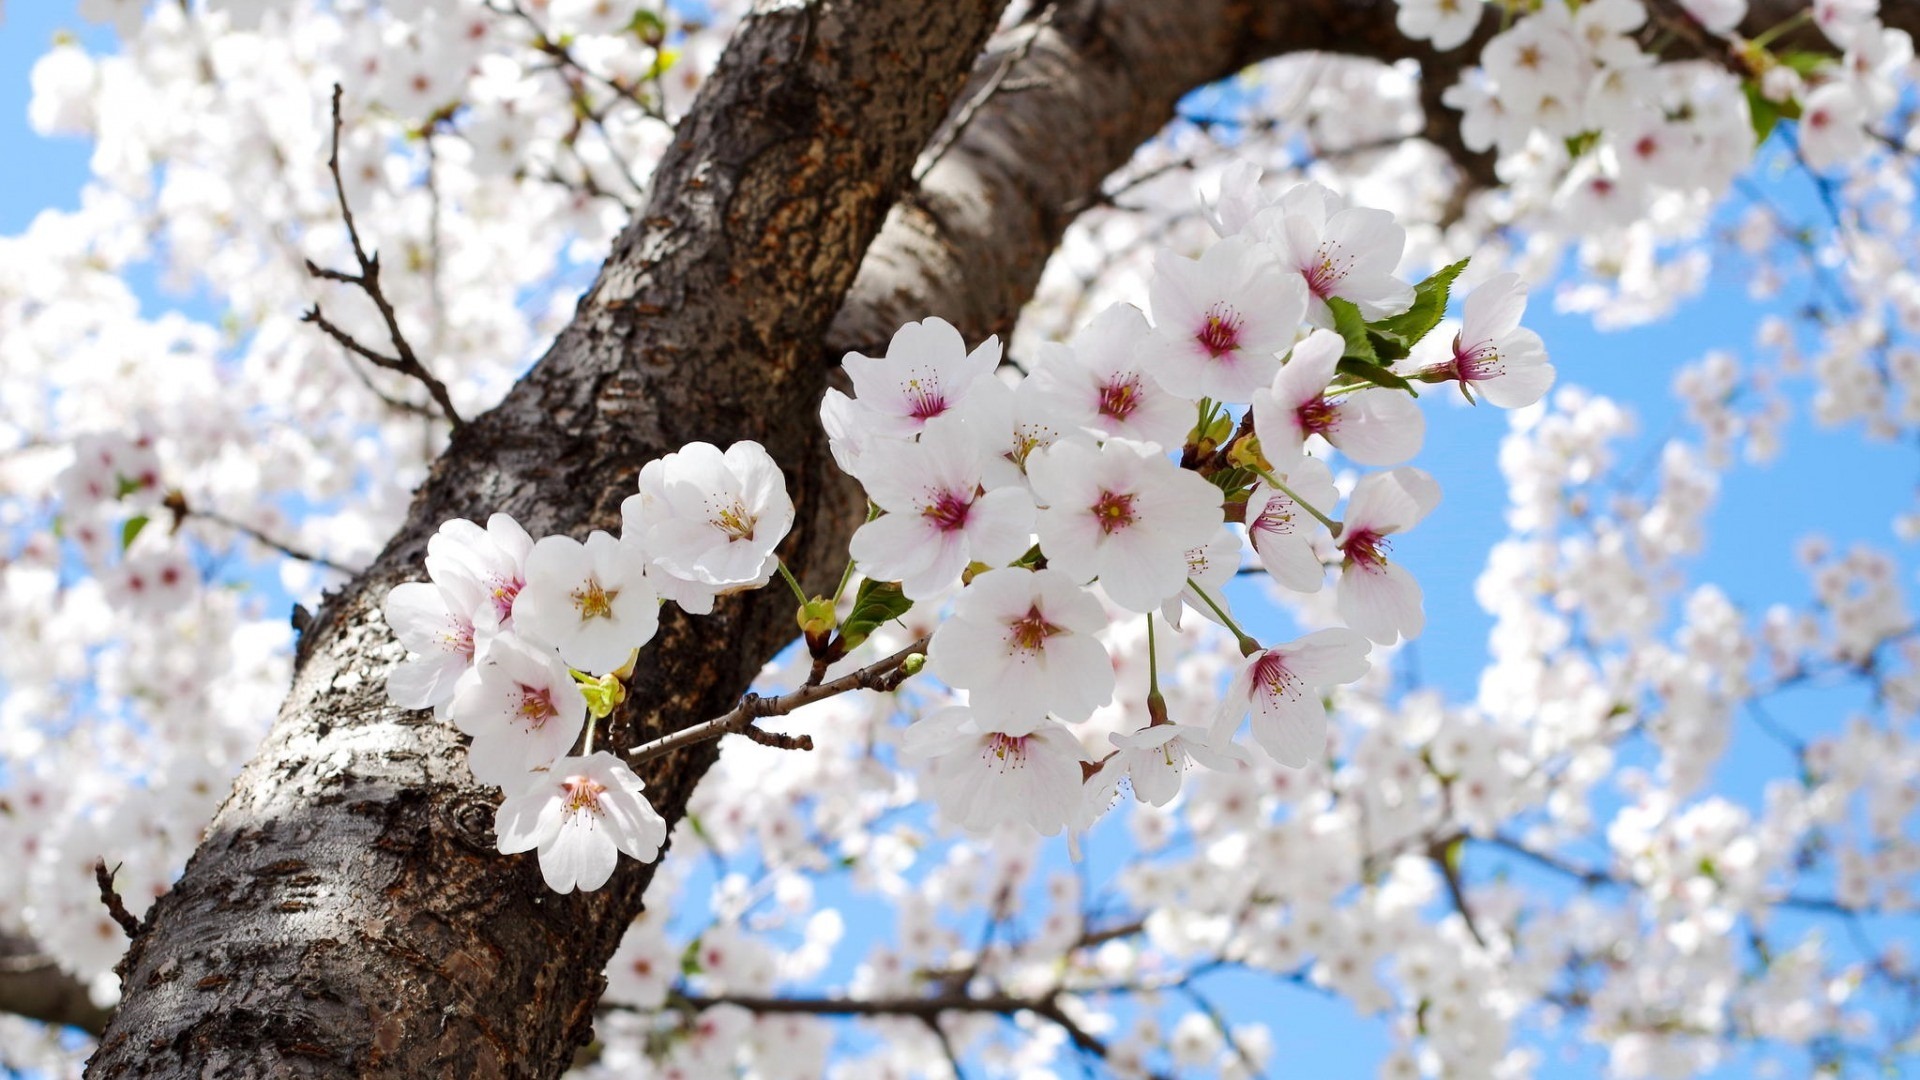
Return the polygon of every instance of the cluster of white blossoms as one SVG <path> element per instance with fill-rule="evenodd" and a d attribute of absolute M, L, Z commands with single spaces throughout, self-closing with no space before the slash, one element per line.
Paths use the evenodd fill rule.
<path fill-rule="evenodd" d="M 387 593 L 383 612 L 409 654 L 387 677 L 388 699 L 403 708 L 432 708 L 469 737 L 468 764 L 477 779 L 505 791 L 495 827 L 502 854 L 536 849 L 544 878 L 556 892 L 598 889 L 613 874 L 619 853 L 652 862 L 666 838 L 666 823 L 642 795 L 642 782 L 619 757 L 593 749 L 594 724 L 625 698 L 621 678 L 631 673 L 636 653 L 658 630 L 660 605 L 669 598 L 690 614 L 710 613 L 715 597 L 767 584 L 779 562 L 773 551 L 792 526 L 794 512 L 778 468 L 760 444 L 741 441 L 725 451 L 697 442 L 644 466 L 638 492 L 623 503 L 621 535 L 594 531 L 584 543 L 558 534 L 535 541 L 509 516 L 495 513 L 484 528 L 464 519 L 446 522 L 427 544 L 428 581 L 400 584 Z"/>
<path fill-rule="evenodd" d="M 1325 689 L 1363 677 L 1370 646 L 1418 636 L 1425 622 L 1419 584 L 1387 551 L 1440 501 L 1437 483 L 1405 462 L 1420 450 L 1424 429 L 1415 386 L 1448 383 L 1509 408 L 1533 404 L 1554 378 L 1539 336 L 1519 326 L 1526 296 L 1514 274 L 1495 277 L 1469 297 L 1452 342 L 1431 346 L 1458 264 L 1415 286 L 1395 279 L 1405 235 L 1386 212 L 1353 207 L 1314 183 L 1266 193 L 1252 167 L 1231 173 L 1213 211 L 1220 238 L 1194 259 L 1163 252 L 1148 288 L 1150 313 L 1116 305 L 1071 340 L 1043 350 L 1032 373 L 1005 382 L 997 339 L 969 349 L 956 328 L 936 317 L 900 328 L 882 359 L 849 353 L 843 364 L 854 395 L 829 390 L 820 412 L 837 462 L 866 487 L 874 512 L 849 542 L 852 563 L 866 579 L 860 607 L 879 601 L 892 616 L 959 591 L 928 641 L 925 668 L 965 700 L 921 718 L 905 733 L 904 753 L 924 763 L 931 795 L 956 823 L 982 832 L 1011 821 L 1047 834 L 1088 828 L 1128 778 L 1137 797 L 1161 806 L 1175 798 L 1189 762 L 1231 769 L 1244 755 L 1234 736 L 1249 715 L 1254 743 L 1295 769 L 1321 758 L 1326 741 Z M 690 614 L 709 613 L 716 596 L 767 585 L 794 514 L 778 467 L 757 443 L 695 444 L 644 466 L 618 536 L 530 538 L 511 518 L 448 522 L 427 545 L 428 583 L 400 584 L 387 595 L 386 617 L 410 653 L 387 680 L 394 704 L 437 710 L 469 736 L 473 775 L 507 791 L 496 821 L 503 854 L 536 848 L 548 883 L 561 892 L 604 885 L 620 851 L 649 862 L 665 832 L 626 765 L 593 745 L 593 720 L 609 714 L 669 598 Z M 1072 730 L 1115 699 L 1116 667 L 1100 639 L 1110 619 L 1099 595 L 1125 612 L 1178 627 L 1188 607 L 1232 630 L 1244 655 L 1217 705 L 1181 724 L 1170 718 L 1153 663 L 1143 688 L 1149 721 L 1094 757 Z M 1243 540 L 1279 583 L 1300 592 L 1320 591 L 1333 565 L 1340 626 L 1264 647 L 1234 625 L 1222 584 L 1241 570 Z M 795 586 L 802 624 L 822 665 L 845 656 L 829 637 L 841 596 L 810 599 Z M 1328 453 L 1380 468 L 1353 483 L 1342 521 Z"/>

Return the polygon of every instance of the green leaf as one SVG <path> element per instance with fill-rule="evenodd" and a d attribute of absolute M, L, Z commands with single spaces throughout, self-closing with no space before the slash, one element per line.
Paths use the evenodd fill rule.
<path fill-rule="evenodd" d="M 1377 386 L 1403 390 L 1418 396 L 1410 382 L 1383 365 L 1366 363 L 1352 358 L 1344 358 L 1337 364 L 1337 370 L 1341 373 L 1371 384 Z"/>
<path fill-rule="evenodd" d="M 1593 148 L 1600 142 L 1601 134 L 1597 131 L 1586 131 L 1566 138 L 1565 144 L 1570 158 L 1578 158 Z"/>
<path fill-rule="evenodd" d="M 628 32 L 645 42 L 657 42 L 664 37 L 666 30 L 665 24 L 661 17 L 653 11 L 643 9 L 636 11 L 627 28 Z"/>
<path fill-rule="evenodd" d="M 124 523 L 121 531 L 122 551 L 126 551 L 150 521 L 148 515 L 137 515 L 130 518 Z"/>
<path fill-rule="evenodd" d="M 1823 66 L 1834 62 L 1834 58 L 1826 54 L 1808 51 L 1791 51 L 1779 54 L 1776 58 L 1779 62 L 1792 69 L 1804 77 L 1812 75 Z"/>
<path fill-rule="evenodd" d="M 1749 104 L 1750 116 L 1756 146 L 1765 143 L 1781 117 L 1781 112 L 1776 104 L 1764 96 L 1758 84 L 1752 80 L 1744 83 L 1744 91 Z"/>
<path fill-rule="evenodd" d="M 1396 338 L 1391 337 L 1369 328 L 1368 336 L 1376 355 L 1381 362 L 1388 364 L 1405 358 L 1410 355 L 1410 348 Z"/>
<path fill-rule="evenodd" d="M 858 646 L 879 626 L 906 613 L 912 606 L 912 601 L 904 596 L 898 583 L 869 580 L 863 581 L 857 592 L 852 609 L 841 628 L 841 638 L 849 650 Z"/>
<path fill-rule="evenodd" d="M 1206 478 L 1230 497 L 1242 493 L 1250 486 L 1256 475 L 1250 470 L 1238 467 L 1227 467 Z"/>
<path fill-rule="evenodd" d="M 1370 329 L 1378 334 L 1395 339 L 1408 349 L 1432 331 L 1444 315 L 1448 302 L 1451 285 L 1468 264 L 1469 260 L 1464 259 L 1435 272 L 1415 286 L 1415 299 L 1408 311 L 1371 324 Z"/>
<path fill-rule="evenodd" d="M 1357 358 L 1369 363 L 1377 363 L 1378 359 L 1373 348 L 1364 318 L 1355 304 L 1340 297 L 1329 297 L 1326 302 L 1334 317 L 1335 329 L 1345 341 L 1344 356 Z"/>

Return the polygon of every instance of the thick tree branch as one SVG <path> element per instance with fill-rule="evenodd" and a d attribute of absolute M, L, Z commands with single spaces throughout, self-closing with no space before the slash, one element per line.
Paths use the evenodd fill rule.
<path fill-rule="evenodd" d="M 60 969 L 56 961 L 31 941 L 0 933 L 0 1011 L 60 1026 L 71 1026 L 97 1035 L 105 1026 L 110 1012 L 93 1004 L 85 986 Z"/>

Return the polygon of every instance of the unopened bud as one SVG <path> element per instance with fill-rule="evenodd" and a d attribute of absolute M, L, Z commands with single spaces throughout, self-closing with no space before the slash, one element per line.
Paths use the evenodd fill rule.
<path fill-rule="evenodd" d="M 816 596 L 797 609 L 796 621 L 801 631 L 811 639 L 816 636 L 823 636 L 833 630 L 837 625 L 837 616 L 833 602 L 825 597 Z"/>
<path fill-rule="evenodd" d="M 916 675 L 921 671 L 927 659 L 923 653 L 916 652 L 908 655 L 902 663 L 901 670 L 908 676 Z"/>
<path fill-rule="evenodd" d="M 1147 697 L 1147 703 L 1150 720 L 1150 727 L 1163 725 L 1171 723 L 1164 697 L 1156 687 Z"/>
<path fill-rule="evenodd" d="M 595 678 L 585 677 L 576 673 L 576 680 L 581 683 L 580 688 L 591 716 L 597 720 L 606 718 L 626 697 L 626 688 L 617 676 L 611 673 Z"/>
<path fill-rule="evenodd" d="M 1263 456 L 1258 438 L 1250 434 L 1232 443 L 1228 450 L 1228 461 L 1233 466 L 1250 470 L 1272 472 L 1272 466 Z"/>

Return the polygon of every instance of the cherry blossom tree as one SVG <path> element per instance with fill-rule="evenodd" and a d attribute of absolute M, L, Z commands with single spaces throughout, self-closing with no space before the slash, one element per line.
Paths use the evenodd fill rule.
<path fill-rule="evenodd" d="M 35 130 L 92 140 L 92 177 L 78 203 L 0 241 L 1 626 L 0 807 L 0 1065 L 86 1075 L 676 1076 L 1268 1075 L 1307 1034 L 1221 997 L 1228 974 L 1387 1018 L 1377 1066 L 1386 1077 L 1551 1075 L 1541 1047 L 1599 1046 L 1616 1076 L 1693 1076 L 1755 1051 L 1833 1077 L 1911 1066 L 1920 1035 L 1913 885 L 1920 868 L 1920 643 L 1892 555 L 1804 541 L 1812 602 L 1744 611 L 1696 565 L 1722 476 L 1777 455 L 1793 407 L 1863 439 L 1910 439 L 1920 418 L 1912 4 L 1899 0 L 954 1 L 88 0 L 30 73 Z M 1411 644 L 1433 630 L 1408 553 L 1446 495 L 1423 461 L 1433 402 L 1452 396 L 1501 429 L 1508 536 L 1468 559 L 1493 628 L 1474 696 L 1422 684 Z M 1679 312 L 1718 262 L 1777 303 L 1746 360 L 1673 357 L 1685 421 L 1636 465 L 1629 409 L 1577 386 L 1527 319 L 1548 305 L 1620 327 Z M 1747 803 L 1713 785 L 1736 722 L 1774 739 L 1793 764 Z M 1845 694 L 1847 718 L 1810 733 L 1773 715 L 1779 700 L 1814 687 Z"/>

